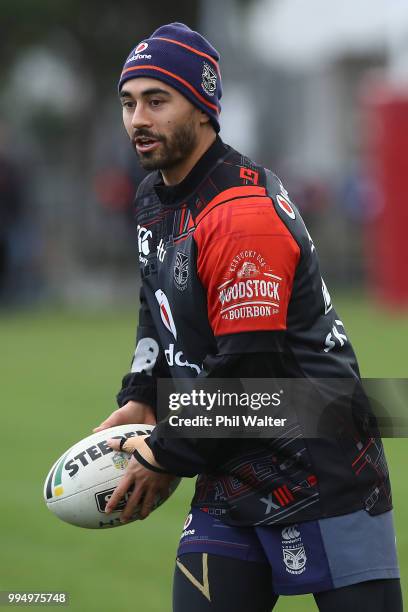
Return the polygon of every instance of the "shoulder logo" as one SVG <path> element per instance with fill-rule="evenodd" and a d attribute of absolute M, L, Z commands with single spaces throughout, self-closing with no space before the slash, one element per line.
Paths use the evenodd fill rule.
<path fill-rule="evenodd" d="M 294 220 L 296 217 L 295 211 L 293 209 L 291 205 L 287 199 L 279 194 L 275 197 L 277 197 L 277 202 L 280 207 L 290 218 Z"/>
<path fill-rule="evenodd" d="M 179 251 L 177 251 L 173 271 L 173 276 L 176 287 L 181 291 L 183 291 L 186 289 L 188 280 L 189 272 L 189 263 L 188 256 L 183 253 Z"/>
<path fill-rule="evenodd" d="M 257 276 L 259 273 L 259 271 L 257 267 L 253 262 L 245 261 L 240 269 L 238 270 L 237 275 L 238 278 L 248 278 Z"/>
<path fill-rule="evenodd" d="M 270 269 L 261 253 L 255 250 L 247 249 L 236 254 L 231 263 L 224 281 L 217 287 L 220 306 L 220 315 L 223 319 L 228 320 L 268 317 L 278 314 L 280 307 L 280 294 L 283 277 L 277 275 Z"/>
<path fill-rule="evenodd" d="M 217 75 L 213 68 L 205 61 L 203 65 L 202 78 L 202 82 L 201 84 L 204 91 L 210 96 L 214 96 L 217 86 Z"/>

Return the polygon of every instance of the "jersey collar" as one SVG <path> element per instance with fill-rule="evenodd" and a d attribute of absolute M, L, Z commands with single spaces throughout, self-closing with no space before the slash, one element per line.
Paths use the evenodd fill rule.
<path fill-rule="evenodd" d="M 198 187 L 217 164 L 221 160 L 225 158 L 230 149 L 221 139 L 218 135 L 214 142 L 199 160 L 186 177 L 179 184 L 172 186 L 165 186 L 160 172 L 157 172 L 158 178 L 154 185 L 154 188 L 159 199 L 163 205 L 172 206 L 180 204 L 188 198 Z"/>

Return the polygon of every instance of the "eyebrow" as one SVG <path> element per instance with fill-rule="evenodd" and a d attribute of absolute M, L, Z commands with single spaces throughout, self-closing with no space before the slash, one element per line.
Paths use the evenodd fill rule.
<path fill-rule="evenodd" d="M 145 90 L 141 93 L 142 97 L 146 97 L 159 94 L 164 95 L 168 97 L 172 96 L 171 95 L 169 91 L 159 88 L 152 88 Z M 120 99 L 121 98 L 125 98 L 132 97 L 131 93 L 125 90 L 121 90 L 119 94 Z"/>

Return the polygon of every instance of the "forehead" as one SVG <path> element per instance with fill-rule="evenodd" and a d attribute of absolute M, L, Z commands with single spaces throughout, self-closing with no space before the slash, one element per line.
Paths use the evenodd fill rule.
<path fill-rule="evenodd" d="M 146 77 L 136 77 L 138 78 L 133 78 L 125 82 L 121 88 L 120 95 L 129 95 L 135 98 L 148 94 L 151 91 L 161 90 L 175 97 L 181 95 L 174 88 L 160 80 Z"/>

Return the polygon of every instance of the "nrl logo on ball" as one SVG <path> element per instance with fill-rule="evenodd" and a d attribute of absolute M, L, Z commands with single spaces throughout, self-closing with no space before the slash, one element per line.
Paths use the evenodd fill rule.
<path fill-rule="evenodd" d="M 116 469 L 121 470 L 127 469 L 126 468 L 128 464 L 128 459 L 124 453 L 116 453 L 112 456 L 112 460 Z"/>
<path fill-rule="evenodd" d="M 202 77 L 202 84 L 201 82 L 202 87 L 207 94 L 211 96 L 214 96 L 217 86 L 217 74 L 210 65 L 204 62 L 203 66 Z"/>

